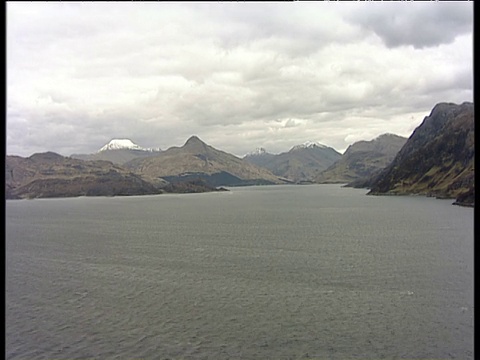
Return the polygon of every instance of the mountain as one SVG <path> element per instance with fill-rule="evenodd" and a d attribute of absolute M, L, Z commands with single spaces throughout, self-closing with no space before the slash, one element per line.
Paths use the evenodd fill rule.
<path fill-rule="evenodd" d="M 127 149 L 131 150 L 150 151 L 162 151 L 158 148 L 154 149 L 150 148 L 144 148 L 134 143 L 129 139 L 112 139 L 109 143 L 102 147 L 98 152 L 101 152 L 109 150 L 114 150 Z"/>
<path fill-rule="evenodd" d="M 270 153 L 265 150 L 264 148 L 260 147 L 261 148 L 257 148 L 253 151 L 247 154 L 243 157 L 244 160 L 250 163 L 260 167 L 265 167 L 266 164 L 273 160 L 273 159 L 276 155 Z"/>
<path fill-rule="evenodd" d="M 92 196 L 137 195 L 159 194 L 166 192 L 197 192 L 212 191 L 216 189 L 200 181 L 183 183 L 178 185 L 169 183 L 162 179 L 136 174 L 126 169 L 107 161 L 98 160 L 90 161 L 68 158 L 52 152 L 34 154 L 27 158 L 16 156 L 6 156 L 5 177 L 5 199 L 12 199 L 61 197 Z"/>
<path fill-rule="evenodd" d="M 285 182 L 276 176 L 264 169 L 249 163 L 231 154 L 216 149 L 206 144 L 196 136 L 191 136 L 182 147 L 172 147 L 153 157 L 142 158 L 138 158 L 128 162 L 125 166 L 138 174 L 147 175 L 151 177 L 160 177 L 170 182 L 174 183 L 188 179 L 201 179 L 213 186 L 226 186 L 260 184 L 277 184 Z"/>
<path fill-rule="evenodd" d="M 265 168 L 271 171 L 275 175 L 285 178 L 294 182 L 300 182 L 311 181 L 317 177 L 319 173 L 326 169 L 342 156 L 334 149 L 318 143 L 309 141 L 303 144 L 294 146 L 290 151 L 275 155 L 266 153 L 262 154 L 255 154 L 251 155 L 247 154 L 244 159 L 249 162 Z"/>
<path fill-rule="evenodd" d="M 357 179 L 368 177 L 387 166 L 391 162 L 408 139 L 392 134 L 384 134 L 370 141 L 359 141 L 349 146 L 340 159 L 323 172 L 314 180 L 319 183 L 349 183 Z"/>
<path fill-rule="evenodd" d="M 250 156 L 260 156 L 265 154 L 269 154 L 266 150 L 266 149 L 262 147 L 258 147 L 260 148 L 257 148 L 253 151 L 245 155 L 245 157 Z"/>
<path fill-rule="evenodd" d="M 12 156 L 6 156 L 5 181 L 6 198 L 36 198 L 55 197 L 90 196 L 105 195 L 103 196 L 156 194 L 161 193 L 161 188 L 168 183 L 156 180 L 149 181 L 110 162 L 104 161 L 85 161 L 77 159 L 67 158 L 52 152 L 35 154 L 27 158 Z"/>
<path fill-rule="evenodd" d="M 131 152 L 147 153 L 151 156 L 136 157 L 123 166 L 106 160 L 84 160 L 71 157 L 67 157 L 51 152 L 35 154 L 27 158 L 16 156 L 6 156 L 5 177 L 5 199 L 12 199 L 58 197 L 136 195 L 157 194 L 168 192 L 177 193 L 215 191 L 217 186 L 228 185 L 277 184 L 285 182 L 264 169 L 250 164 L 232 155 L 216 149 L 204 143 L 194 135 L 181 147 L 173 147 L 164 152 L 144 149 L 130 141 L 112 141 L 93 155 L 118 154 L 126 151 Z"/>
<path fill-rule="evenodd" d="M 474 104 L 469 102 L 465 102 L 460 105 L 449 103 L 439 103 L 415 130 L 391 163 L 369 182 L 370 194 L 420 194 L 445 198 L 456 198 L 459 205 L 474 205 Z"/>
<path fill-rule="evenodd" d="M 94 154 L 72 154 L 71 157 L 75 159 L 86 160 L 101 160 L 110 161 L 116 164 L 122 165 L 127 162 L 136 158 L 143 157 L 156 156 L 162 150 L 159 148 L 144 148 L 134 143 L 129 139 L 112 139 L 111 141 L 102 147 Z"/>
<path fill-rule="evenodd" d="M 307 141 L 303 143 L 298 145 L 293 146 L 291 150 L 298 150 L 305 149 L 320 148 L 327 149 L 328 147 L 324 145 L 314 141 Z"/>

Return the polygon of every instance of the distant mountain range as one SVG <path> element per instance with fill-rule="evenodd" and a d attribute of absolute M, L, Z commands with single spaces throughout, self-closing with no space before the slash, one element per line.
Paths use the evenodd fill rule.
<path fill-rule="evenodd" d="M 103 147 L 97 154 L 85 155 L 95 159 L 95 155 L 122 156 L 127 152 L 140 152 L 141 155 L 121 165 L 105 160 L 86 160 L 70 157 L 64 157 L 53 152 L 39 153 L 26 158 L 15 156 L 6 156 L 5 179 L 5 195 L 7 199 L 90 196 L 136 195 L 158 194 L 166 192 L 196 192 L 215 191 L 220 186 L 226 186 L 286 183 L 266 170 L 250 164 L 235 156 L 216 149 L 204 143 L 197 136 L 193 136 L 181 147 L 175 147 L 162 151 L 140 149 L 132 143 L 115 141 L 108 144 L 113 145 L 121 143 L 128 146 L 115 148 L 111 146 Z"/>
<path fill-rule="evenodd" d="M 475 152 L 474 143 L 474 103 L 466 102 L 459 105 L 448 103 L 440 103 L 435 106 L 429 116 L 425 117 L 421 125 L 415 129 L 413 133 L 391 163 L 365 183 L 371 189 L 369 194 L 419 194 L 447 198 L 455 198 L 458 205 L 473 205 L 475 196 L 474 185 L 475 172 L 474 161 Z"/>
<path fill-rule="evenodd" d="M 338 160 L 327 169 L 319 174 L 314 180 L 319 183 L 349 183 L 356 180 L 365 178 L 370 176 L 377 171 L 381 170 L 391 162 L 408 139 L 392 134 L 384 134 L 370 141 L 359 141 L 349 146 L 339 160 Z"/>
<path fill-rule="evenodd" d="M 214 191 L 221 186 L 234 186 L 315 182 L 326 183 L 346 183 L 350 186 L 370 188 L 369 194 L 420 194 L 445 198 L 455 198 L 458 205 L 474 206 L 474 104 L 466 102 L 460 105 L 445 103 L 438 103 L 408 139 L 392 134 L 384 134 L 371 141 L 360 141 L 353 144 L 342 155 L 332 148 L 313 142 L 309 142 L 295 146 L 289 151 L 281 154 L 271 154 L 261 147 L 250 153 L 242 159 L 206 144 L 196 136 L 190 137 L 183 146 L 170 148 L 164 151 L 160 149 L 143 148 L 128 139 L 114 139 L 93 154 L 75 155 L 66 157 L 50 152 L 35 154 L 27 158 L 16 156 L 6 156 L 5 176 L 5 195 L 6 199 L 47 197 L 137 195 L 170 192 L 193 192 Z"/>
<path fill-rule="evenodd" d="M 163 178 L 170 182 L 177 182 L 189 179 L 199 178 L 213 186 L 229 186 L 263 184 L 280 184 L 286 182 L 265 169 L 258 167 L 243 160 L 233 155 L 216 149 L 206 144 L 196 136 L 191 136 L 182 147 L 173 147 L 166 150 L 153 157 L 139 158 L 129 161 L 123 165 L 134 172 Z"/>
<path fill-rule="evenodd" d="M 297 183 L 313 181 L 322 171 L 326 169 L 336 161 L 341 158 L 341 154 L 334 149 L 318 143 L 309 141 L 303 144 L 292 147 L 290 151 L 275 155 L 268 153 L 264 148 L 259 148 L 245 156 L 244 160 L 256 165 L 266 168 L 276 175 Z"/>
<path fill-rule="evenodd" d="M 158 155 L 162 150 L 159 148 L 144 148 L 134 143 L 129 139 L 113 139 L 93 154 L 72 154 L 71 157 L 75 159 L 86 160 L 101 160 L 110 161 L 116 164 L 122 165 L 127 162 L 136 158 L 154 156 Z"/>

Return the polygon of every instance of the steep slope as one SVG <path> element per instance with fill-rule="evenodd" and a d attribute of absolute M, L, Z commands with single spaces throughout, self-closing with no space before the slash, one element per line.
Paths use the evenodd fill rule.
<path fill-rule="evenodd" d="M 146 175 L 153 177 L 160 177 L 172 182 L 180 181 L 191 178 L 200 178 L 207 182 L 216 186 L 223 185 L 273 184 L 283 183 L 283 181 L 268 171 L 251 164 L 231 154 L 216 149 L 208 145 L 195 136 L 191 136 L 182 147 L 174 147 L 170 148 L 156 156 L 152 157 L 135 159 L 125 164 L 125 166 L 139 174 Z"/>
<path fill-rule="evenodd" d="M 436 105 L 429 116 L 425 117 L 421 125 L 417 127 L 390 165 L 371 180 L 369 194 L 423 194 L 433 196 L 459 199 L 459 203 L 471 203 L 474 196 L 474 107 L 473 103 L 466 102 L 460 105 L 449 103 L 441 103 Z"/>
<path fill-rule="evenodd" d="M 294 182 L 313 181 L 322 171 L 326 169 L 342 156 L 335 149 L 323 145 L 311 142 L 305 144 L 294 146 L 290 151 L 276 155 L 270 156 L 247 156 L 243 159 L 247 161 L 258 164 L 269 170 L 276 175 L 290 180 Z"/>
<path fill-rule="evenodd" d="M 369 177 L 377 171 L 382 169 L 391 163 L 399 151 L 406 142 L 407 138 L 392 134 L 384 134 L 370 141 L 360 141 L 350 145 L 340 159 L 319 175 L 315 180 L 319 183 L 348 183 L 361 178 Z"/>
<path fill-rule="evenodd" d="M 83 160 L 101 160 L 110 161 L 116 164 L 123 165 L 123 164 L 136 158 L 154 156 L 158 155 L 161 150 L 160 148 L 144 148 L 134 143 L 129 139 L 113 139 L 93 154 L 72 154 L 71 158 Z"/>

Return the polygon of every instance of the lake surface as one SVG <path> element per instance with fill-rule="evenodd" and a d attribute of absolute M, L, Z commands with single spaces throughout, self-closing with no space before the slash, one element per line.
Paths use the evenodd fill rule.
<path fill-rule="evenodd" d="M 366 359 L 399 358 L 422 359 L 473 359 L 474 307 L 473 272 L 474 209 L 450 205 L 453 201 L 421 197 L 365 196 L 366 190 L 343 188 L 338 185 L 311 185 L 307 186 L 267 186 L 232 188 L 231 192 L 130 197 L 18 200 L 6 202 L 6 359 Z"/>

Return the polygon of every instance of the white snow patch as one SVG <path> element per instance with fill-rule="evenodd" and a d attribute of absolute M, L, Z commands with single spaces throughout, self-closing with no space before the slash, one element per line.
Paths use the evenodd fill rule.
<path fill-rule="evenodd" d="M 268 153 L 265 148 L 261 147 L 258 147 L 253 151 L 246 154 L 246 156 L 254 156 L 263 155 Z"/>
<path fill-rule="evenodd" d="M 129 139 L 112 139 L 109 143 L 102 147 L 98 152 L 100 152 L 108 150 L 113 150 L 128 149 L 132 150 L 151 151 L 161 151 L 161 149 L 159 148 L 144 148 L 134 143 Z"/>
<path fill-rule="evenodd" d="M 321 148 L 326 148 L 328 147 L 324 145 L 317 142 L 311 141 L 307 141 L 302 144 L 294 146 L 292 149 L 292 150 L 296 150 L 310 148 L 318 147 Z"/>

